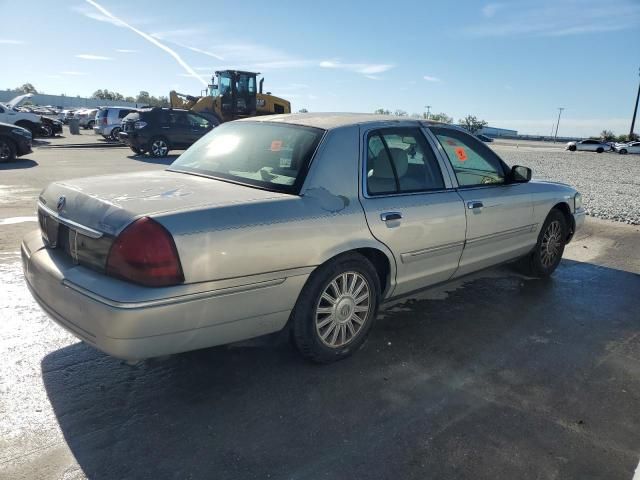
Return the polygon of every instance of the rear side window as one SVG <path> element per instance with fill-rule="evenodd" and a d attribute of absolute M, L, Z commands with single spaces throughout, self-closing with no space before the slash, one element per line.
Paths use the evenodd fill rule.
<path fill-rule="evenodd" d="M 391 128 L 373 131 L 369 134 L 367 145 L 367 194 L 372 195 L 417 192 L 444 189 L 444 181 L 438 164 L 433 152 L 423 135 L 418 128 Z"/>
<path fill-rule="evenodd" d="M 121 119 L 127 116 L 127 115 L 132 112 L 129 110 L 119 110 L 118 114 L 118 118 Z"/>
<path fill-rule="evenodd" d="M 452 166 L 460 187 L 465 187 L 505 183 L 505 172 L 501 160 L 492 150 L 480 141 L 468 134 L 452 128 L 430 127 L 431 131 L 437 138 L 444 150 Z"/>

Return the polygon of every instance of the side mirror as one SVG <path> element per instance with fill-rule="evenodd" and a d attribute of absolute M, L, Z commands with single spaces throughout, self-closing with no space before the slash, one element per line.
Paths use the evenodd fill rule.
<path fill-rule="evenodd" d="M 514 165 L 511 170 L 511 178 L 512 182 L 517 183 L 525 183 L 530 181 L 532 176 L 532 171 L 530 168 L 522 166 Z"/>

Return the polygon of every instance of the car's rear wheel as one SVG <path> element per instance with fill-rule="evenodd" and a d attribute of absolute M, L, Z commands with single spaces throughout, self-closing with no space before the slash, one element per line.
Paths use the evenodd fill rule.
<path fill-rule="evenodd" d="M 576 151 L 576 146 L 574 145 L 570 145 L 568 148 L 569 151 Z"/>
<path fill-rule="evenodd" d="M 163 137 L 157 137 L 151 140 L 149 150 L 152 156 L 157 157 L 166 157 L 169 151 L 169 147 L 168 142 Z"/>
<path fill-rule="evenodd" d="M 604 151 L 605 150 L 601 147 L 598 147 L 596 151 L 598 153 L 603 153 Z"/>
<path fill-rule="evenodd" d="M 619 152 L 621 154 L 627 154 L 628 152 L 627 150 L 623 148 L 624 149 L 620 149 Z"/>
<path fill-rule="evenodd" d="M 12 141 L 4 138 L 0 138 L 0 163 L 12 161 L 16 159 L 16 148 Z"/>
<path fill-rule="evenodd" d="M 298 299 L 291 316 L 293 342 L 304 357 L 316 362 L 328 363 L 348 357 L 362 346 L 373 324 L 377 311 L 380 293 L 380 284 L 375 268 L 366 258 L 358 254 L 345 254 L 319 267 L 309 278 Z"/>
<path fill-rule="evenodd" d="M 93 129 L 94 125 L 95 125 L 95 121 L 89 121 L 86 126 L 86 129 Z"/>
<path fill-rule="evenodd" d="M 119 141 L 119 134 L 121 129 L 118 127 L 114 127 L 111 132 L 110 136 L 112 140 L 117 141 Z"/>
<path fill-rule="evenodd" d="M 535 248 L 529 255 L 522 260 L 522 266 L 525 273 L 531 276 L 541 278 L 550 276 L 555 271 L 561 260 L 568 235 L 566 220 L 562 212 L 554 208 L 547 217 L 539 234 Z"/>

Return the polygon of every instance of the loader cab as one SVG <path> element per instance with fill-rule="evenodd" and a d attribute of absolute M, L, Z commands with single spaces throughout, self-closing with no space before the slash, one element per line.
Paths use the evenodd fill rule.
<path fill-rule="evenodd" d="M 223 71 L 216 71 L 210 88 L 211 96 L 220 98 L 220 107 L 223 121 L 227 121 L 256 115 L 256 105 L 257 85 L 256 78 L 259 73 L 233 70 L 227 70 Z"/>

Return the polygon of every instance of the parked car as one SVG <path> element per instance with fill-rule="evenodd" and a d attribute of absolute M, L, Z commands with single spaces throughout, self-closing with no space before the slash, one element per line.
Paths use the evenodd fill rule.
<path fill-rule="evenodd" d="M 63 126 L 62 122 L 58 120 L 54 120 L 44 116 L 40 117 L 42 123 L 39 129 L 38 135 L 45 137 L 52 137 L 63 133 Z"/>
<path fill-rule="evenodd" d="M 72 109 L 65 109 L 67 110 L 62 110 L 58 115 L 58 120 L 62 121 L 64 124 L 68 124 L 69 120 L 73 118 L 75 113 L 78 110 Z M 94 124 L 95 122 L 95 117 L 94 119 Z"/>
<path fill-rule="evenodd" d="M 585 140 L 568 142 L 564 150 L 575 151 L 593 151 L 599 153 L 611 150 L 611 146 L 608 143 L 593 139 L 587 139 Z"/>
<path fill-rule="evenodd" d="M 621 143 L 617 143 L 613 145 L 613 150 L 621 154 L 634 153 L 640 153 L 640 141 L 632 141 L 634 142 Z"/>
<path fill-rule="evenodd" d="M 74 112 L 74 118 L 77 118 L 79 121 L 79 126 L 85 129 L 93 129 L 95 123 L 96 115 L 99 109 L 82 109 Z"/>
<path fill-rule="evenodd" d="M 382 302 L 504 262 L 519 259 L 531 276 L 549 277 L 560 263 L 564 248 L 585 220 L 580 194 L 565 184 L 531 181 L 531 169 L 521 166 L 508 167 L 492 149 L 458 127 L 398 117 L 357 114 L 290 114 L 229 122 L 217 127 L 186 151 L 167 170 L 103 176 L 52 183 L 40 194 L 38 206 L 40 229 L 25 237 L 22 246 L 24 274 L 35 299 L 54 320 L 87 343 L 115 357 L 136 360 L 243 340 L 289 328 L 293 341 L 303 355 L 315 361 L 329 362 L 349 356 L 363 344 Z"/>
<path fill-rule="evenodd" d="M 15 125 L 4 123 L 0 123 L 0 162 L 7 162 L 15 160 L 18 157 L 32 152 L 32 136 L 30 131 L 24 128 Z"/>
<path fill-rule="evenodd" d="M 95 122 L 93 127 L 94 133 L 101 135 L 105 138 L 109 138 L 113 140 L 118 140 L 118 135 L 121 129 L 121 120 L 136 109 L 129 107 L 102 107 L 97 110 L 95 117 Z"/>
<path fill-rule="evenodd" d="M 494 141 L 494 139 L 483 134 L 477 134 L 476 137 L 480 139 L 482 141 L 486 143 L 490 143 Z"/>
<path fill-rule="evenodd" d="M 130 113 L 122 120 L 122 129 L 119 135 L 120 140 L 127 145 L 137 154 L 142 154 L 146 152 L 156 157 L 165 157 L 172 149 L 185 149 L 189 147 L 212 129 L 214 125 L 205 117 L 186 110 L 163 108 L 152 108 Z"/>
<path fill-rule="evenodd" d="M 24 94 L 16 97 L 6 103 L 0 103 L 0 122 L 12 124 L 25 128 L 31 132 L 33 137 L 41 133 L 42 121 L 42 116 L 34 113 L 26 112 L 22 112 L 17 109 L 20 103 L 27 99 L 32 97 L 32 94 Z"/>

